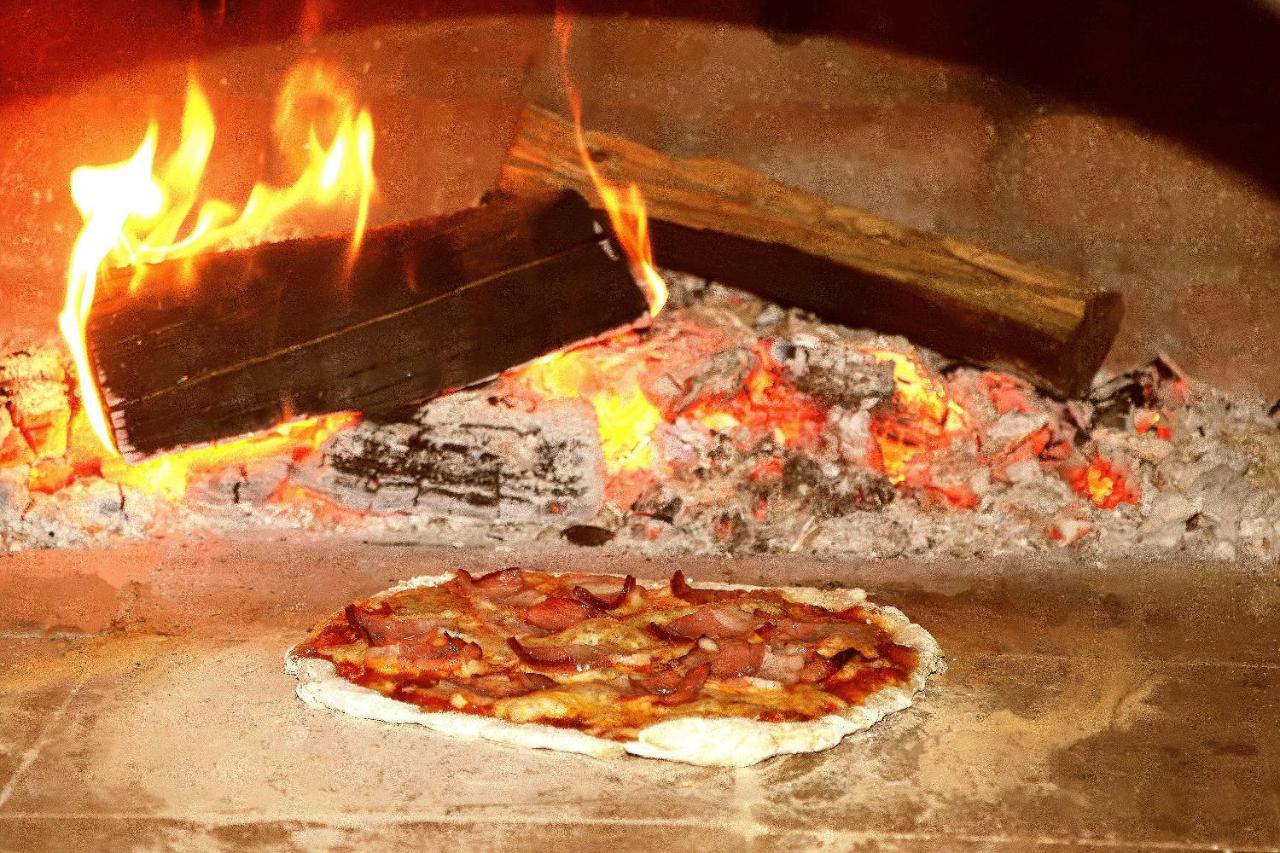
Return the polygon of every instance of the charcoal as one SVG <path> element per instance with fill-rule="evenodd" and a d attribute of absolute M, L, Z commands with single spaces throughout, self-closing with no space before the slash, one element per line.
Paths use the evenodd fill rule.
<path fill-rule="evenodd" d="M 892 366 L 878 362 L 853 342 L 831 333 L 806 331 L 774 344 L 774 356 L 782 367 L 783 375 L 800 390 L 822 401 L 848 409 L 858 409 L 866 403 L 873 403 L 891 396 L 894 389 Z"/>
<path fill-rule="evenodd" d="M 570 401 L 547 402 L 537 411 L 523 411 L 491 403 L 486 394 L 466 392 L 439 399 L 421 408 L 410 423 L 364 423 L 333 438 L 312 463 L 293 476 L 295 481 L 356 510 L 381 514 L 452 515 L 493 520 L 587 520 L 602 506 L 604 486 L 600 446 L 594 417 L 587 404 Z"/>
<path fill-rule="evenodd" d="M 561 532 L 562 537 L 571 544 L 583 547 L 596 547 L 606 544 L 614 538 L 616 532 L 594 525 L 572 525 Z"/>
<path fill-rule="evenodd" d="M 1181 371 L 1167 356 L 1159 355 L 1147 364 L 1124 373 L 1090 390 L 1088 401 L 1095 407 L 1089 427 L 1103 427 L 1122 428 L 1135 408 L 1158 408 L 1167 404 L 1163 392 L 1163 386 L 1176 380 L 1186 380 Z"/>
<path fill-rule="evenodd" d="M 632 504 L 631 511 L 636 514 L 649 517 L 669 523 L 673 522 L 683 506 L 683 500 L 672 488 L 661 483 L 655 482 Z"/>

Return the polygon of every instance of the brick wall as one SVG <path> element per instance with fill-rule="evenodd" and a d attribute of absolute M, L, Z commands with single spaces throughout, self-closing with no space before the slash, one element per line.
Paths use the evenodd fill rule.
<path fill-rule="evenodd" d="M 914 226 L 982 241 L 1011 254 L 1057 265 L 1124 292 L 1129 312 L 1109 364 L 1119 369 L 1163 350 L 1194 375 L 1231 390 L 1276 398 L 1280 389 L 1280 201 L 1254 179 L 1183 141 L 1148 131 L 1127 115 L 1068 101 L 964 62 L 930 58 L 847 35 L 786 34 L 720 21 L 606 17 L 579 19 L 572 44 L 572 71 L 584 93 L 588 125 L 625 133 L 675 154 L 730 158 L 843 203 L 858 205 Z M 304 45 L 296 41 L 222 49 L 199 64 L 224 133 L 214 181 L 230 196 L 244 190 L 257 172 L 271 98 L 282 69 L 314 49 L 339 60 L 355 75 L 379 123 L 380 220 L 388 221 L 470 204 L 491 182 L 523 96 L 555 104 L 563 99 L 547 18 L 540 15 L 484 15 L 350 30 Z M 79 162 L 110 162 L 131 154 L 151 113 L 174 124 L 186 65 L 174 60 L 153 62 L 0 102 L 0 335 L 50 331 L 60 298 L 62 270 L 79 221 L 66 193 L 66 174 Z"/>

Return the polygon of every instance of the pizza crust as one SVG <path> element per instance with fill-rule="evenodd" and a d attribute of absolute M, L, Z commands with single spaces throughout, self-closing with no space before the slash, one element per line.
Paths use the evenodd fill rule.
<path fill-rule="evenodd" d="M 833 608 L 863 605 L 873 609 L 897 643 L 915 649 L 918 663 L 905 684 L 886 686 L 867 696 L 861 705 L 810 721 L 770 723 L 740 718 L 683 717 L 642 727 L 635 741 L 609 740 L 574 730 L 533 723 L 516 723 L 498 718 L 452 712 L 429 712 L 343 679 L 329 660 L 297 656 L 292 649 L 286 657 L 285 672 L 299 679 L 296 695 L 311 708 L 327 708 L 357 717 L 389 723 L 415 723 L 442 734 L 467 738 L 479 738 L 517 746 L 557 750 L 603 758 L 616 758 L 629 754 L 706 766 L 745 767 L 778 755 L 820 751 L 833 747 L 849 734 L 867 729 L 885 716 L 908 707 L 933 673 L 945 671 L 945 661 L 934 638 L 894 607 L 867 604 L 864 590 L 821 590 L 809 588 L 770 588 L 795 601 Z M 450 574 L 416 577 L 372 597 L 376 600 L 412 588 L 441 585 L 454 577 Z M 703 582 L 698 588 L 730 590 L 762 589 L 756 586 Z"/>

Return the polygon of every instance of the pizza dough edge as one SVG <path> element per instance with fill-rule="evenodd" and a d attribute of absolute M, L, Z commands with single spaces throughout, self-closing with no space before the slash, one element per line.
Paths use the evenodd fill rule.
<path fill-rule="evenodd" d="M 911 622 L 897 607 L 871 604 L 877 613 L 886 618 L 897 643 L 916 649 L 919 661 L 906 684 L 887 686 L 869 695 L 862 705 L 806 722 L 767 723 L 739 718 L 687 717 L 656 723 L 639 730 L 637 740 L 622 742 L 537 723 L 516 723 L 491 717 L 451 712 L 428 712 L 343 679 L 330 661 L 297 656 L 295 647 L 286 654 L 285 672 L 300 680 L 295 693 L 310 708 L 336 710 L 352 716 L 387 723 L 414 723 L 449 736 L 484 739 L 515 746 L 549 749 L 608 759 L 628 754 L 704 766 L 745 767 L 778 755 L 821 751 L 835 746 L 847 735 L 867 729 L 886 716 L 910 706 L 931 675 L 945 671 L 945 660 L 936 641 L 924 628 Z M 827 590 L 799 587 L 770 587 L 704 582 L 699 587 L 730 590 L 773 589 L 796 601 L 829 607 L 845 607 L 867 603 L 865 591 L 856 588 Z M 449 574 L 416 577 L 369 597 L 372 601 L 409 589 L 442 584 L 455 575 Z"/>

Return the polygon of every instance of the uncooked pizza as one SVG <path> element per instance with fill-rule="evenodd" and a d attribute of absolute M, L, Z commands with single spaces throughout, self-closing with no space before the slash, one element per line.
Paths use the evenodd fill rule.
<path fill-rule="evenodd" d="M 298 695 L 310 705 L 389 722 L 416 723 L 447 734 L 609 757 L 631 754 L 707 765 L 746 766 L 774 755 L 823 750 L 908 704 L 943 661 L 933 637 L 894 608 L 871 605 L 862 591 L 690 584 L 679 571 L 666 583 L 638 583 L 634 577 L 571 573 L 555 574 L 511 568 L 476 577 L 468 573 L 416 578 L 368 599 L 348 604 L 288 654 L 288 670 L 299 678 Z"/>

